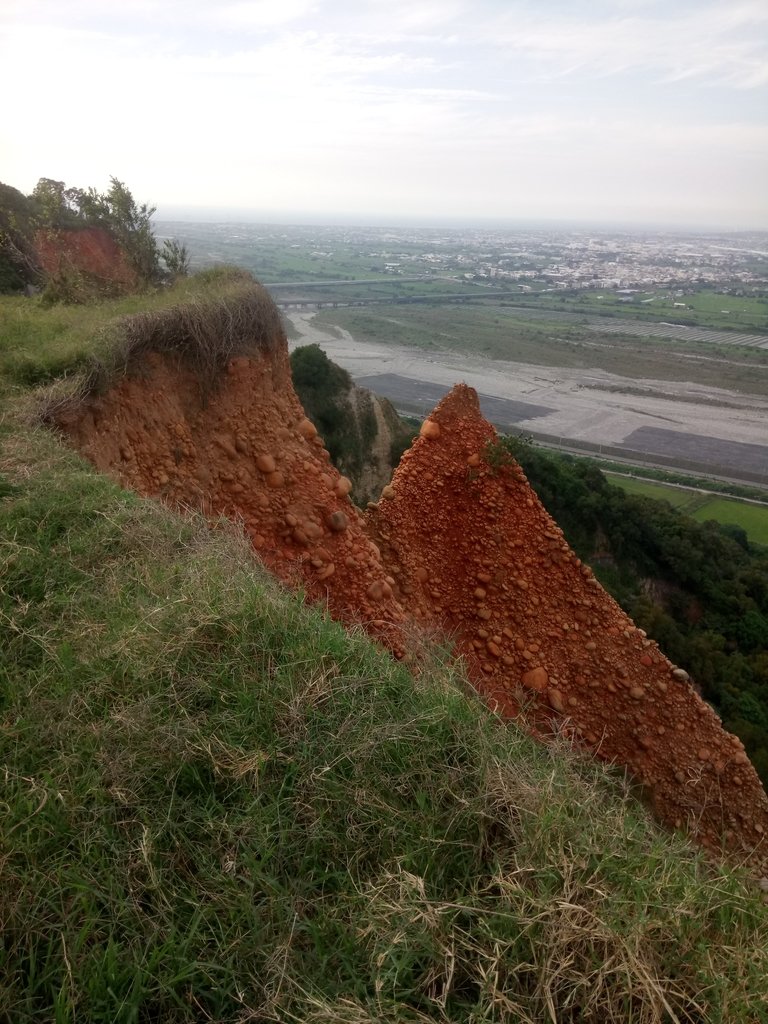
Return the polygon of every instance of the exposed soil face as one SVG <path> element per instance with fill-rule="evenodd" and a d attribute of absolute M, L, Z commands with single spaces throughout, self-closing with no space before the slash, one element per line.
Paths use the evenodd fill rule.
<path fill-rule="evenodd" d="M 84 274 L 107 287 L 110 292 L 130 292 L 138 286 L 137 275 L 128 262 L 123 251 L 106 230 L 91 227 L 76 230 L 68 229 L 38 231 L 35 237 L 35 245 L 40 263 L 46 275 L 54 277 L 62 272 L 73 271 Z"/>
<path fill-rule="evenodd" d="M 405 454 L 379 504 L 368 509 L 366 521 L 395 583 L 395 596 L 415 619 L 435 622 L 450 632 L 476 686 L 505 715 L 514 716 L 523 705 L 538 729 L 561 729 L 601 759 L 626 767 L 645 789 L 658 817 L 668 825 L 688 828 L 705 845 L 718 849 L 723 842 L 732 852 L 762 866 L 768 859 L 768 799 L 739 739 L 725 732 L 715 712 L 697 696 L 688 680 L 632 622 L 573 553 L 516 463 L 493 466 L 485 456 L 496 432 L 481 416 L 475 391 L 459 384 L 435 409 L 412 448 Z"/>
<path fill-rule="evenodd" d="M 570 549 L 516 464 L 494 465 L 485 448 L 497 435 L 480 414 L 476 392 L 460 384 L 437 407 L 376 504 L 362 517 L 349 499 L 350 482 L 338 473 L 293 391 L 285 339 L 273 350 L 230 359 L 223 377 L 203 392 L 199 376 L 171 355 L 149 354 L 139 375 L 126 375 L 106 394 L 65 411 L 58 423 L 84 455 L 127 487 L 175 506 L 201 507 L 209 516 L 241 520 L 262 560 L 280 579 L 328 605 L 331 614 L 345 623 L 361 623 L 399 656 L 403 654 L 402 629 L 407 622 L 434 623 L 452 635 L 478 689 L 506 715 L 515 716 L 523 704 L 539 732 L 561 729 L 598 757 L 625 766 L 645 788 L 660 819 L 671 826 L 687 826 L 706 846 L 725 847 L 764 871 L 768 862 L 768 800 L 739 740 L 724 731 L 715 713 L 697 696 L 686 677 L 638 630 Z"/>
<path fill-rule="evenodd" d="M 306 419 L 292 388 L 285 344 L 276 352 L 230 360 L 226 375 L 210 394 L 203 395 L 197 375 L 169 357 L 152 354 L 146 360 L 144 376 L 126 376 L 103 397 L 90 398 L 83 407 L 66 412 L 58 422 L 79 449 L 97 467 L 143 495 L 161 499 L 171 505 L 202 508 L 211 517 L 223 516 L 242 522 L 262 560 L 285 583 L 305 590 L 310 599 L 326 601 L 332 615 L 346 623 L 359 622 L 401 654 L 398 626 L 404 614 L 394 598 L 375 545 L 366 537 L 361 516 L 349 498 L 350 482 L 336 471 L 312 423 Z"/>
<path fill-rule="evenodd" d="M 364 436 L 363 422 L 367 412 L 371 415 L 375 423 L 375 431 L 367 446 L 365 462 L 357 474 L 349 473 L 353 481 L 355 498 L 361 504 L 378 496 L 383 487 L 390 482 L 394 469 L 392 453 L 403 435 L 401 422 L 393 406 L 388 401 L 360 387 L 353 385 L 349 392 L 349 400 L 351 411 L 357 422 L 358 428 Z"/>

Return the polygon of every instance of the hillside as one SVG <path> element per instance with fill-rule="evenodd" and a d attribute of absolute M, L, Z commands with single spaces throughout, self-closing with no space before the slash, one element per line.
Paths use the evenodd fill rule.
<path fill-rule="evenodd" d="M 544 745 L 488 709 L 464 680 L 460 664 L 427 642 L 408 607 L 418 598 L 432 624 L 455 573 L 447 560 L 438 583 L 392 574 L 385 543 L 377 547 L 291 388 L 285 343 L 260 290 L 241 275 L 208 275 L 149 300 L 139 317 L 111 320 L 129 300 L 100 307 L 92 329 L 37 305 L 2 307 L 17 317 L 12 351 L 3 352 L 7 409 L 2 428 L 2 584 L 4 704 L 1 740 L 6 782 L 1 894 L 4 931 L 0 1016 L 10 1020 L 307 1021 L 760 1021 L 768 1018 L 762 987 L 767 965 L 768 910 L 753 882 L 657 827 L 620 777 L 578 752 L 562 728 Z M 457 437 L 474 446 L 488 428 L 479 422 L 450 438 L 450 411 L 435 412 L 444 439 L 424 435 L 407 456 L 377 515 L 393 514 L 410 486 L 422 492 L 423 511 L 408 526 L 428 528 L 441 507 L 419 462 L 439 450 L 449 470 Z M 514 465 L 466 464 L 461 472 L 489 530 L 494 513 L 488 505 L 527 486 Z M 556 574 L 575 571 L 595 596 L 599 589 L 551 537 L 541 536 Z M 323 606 L 349 624 L 358 621 L 398 654 L 400 664 L 356 628 L 347 632 L 328 618 Z M 27 384 L 79 367 L 81 376 L 32 396 Z M 737 760 L 723 769 L 751 793 L 751 768 Z M 557 711 L 550 702 L 545 722 L 532 710 L 521 722 L 539 733 Z M 521 524 L 547 516 L 531 492 Z M 699 698 L 672 684 L 668 691 L 699 713 Z M 266 565 L 299 593 L 293 596 L 263 572 L 253 547 Z M 669 669 L 651 644 L 649 676 Z M 69 441 L 29 420 L 39 410 Z M 751 825 L 760 824 L 760 797 L 753 797 Z M 615 649 L 641 638 L 612 637 Z M 477 547 L 499 541 L 480 532 Z M 401 568 L 417 572 L 402 550 Z M 70 449 L 75 441 L 92 466 Z"/>

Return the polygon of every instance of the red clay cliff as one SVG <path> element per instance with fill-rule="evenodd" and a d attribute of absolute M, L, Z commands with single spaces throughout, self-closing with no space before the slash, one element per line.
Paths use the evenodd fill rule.
<path fill-rule="evenodd" d="M 641 783 L 658 817 L 669 826 L 686 827 L 707 847 L 721 847 L 758 863 L 768 860 L 768 799 L 739 739 L 725 732 L 715 712 L 695 693 L 684 671 L 674 667 L 603 589 L 587 566 L 580 562 L 512 459 L 494 458 L 495 429 L 481 416 L 476 392 L 458 384 L 423 424 L 420 438 L 403 457 L 390 486 L 367 514 L 369 529 L 395 582 L 394 592 L 404 608 L 420 621 L 435 621 L 450 633 L 478 689 L 505 715 L 514 716 L 524 705 L 528 719 L 542 727 L 560 730 L 600 758 L 624 767 Z"/>
<path fill-rule="evenodd" d="M 141 494 L 242 522 L 264 564 L 284 582 L 327 604 L 332 615 L 346 623 L 361 623 L 401 657 L 405 622 L 435 624 L 451 636 L 477 688 L 503 715 L 516 716 L 522 707 L 536 732 L 560 730 L 597 757 L 624 767 L 641 783 L 658 817 L 667 825 L 687 828 L 707 847 L 722 849 L 764 871 L 768 862 L 768 799 L 739 739 L 726 733 L 714 711 L 697 696 L 683 671 L 675 668 L 623 612 L 571 550 L 515 462 L 488 458 L 496 432 L 481 416 L 475 391 L 460 384 L 435 409 L 378 502 L 362 517 L 349 498 L 350 482 L 340 476 L 293 392 L 285 338 L 270 347 L 230 359 L 220 380 L 205 394 L 195 371 L 169 354 L 149 353 L 139 373 L 125 374 L 102 396 L 93 396 L 63 412 L 57 423 L 94 465 Z"/>

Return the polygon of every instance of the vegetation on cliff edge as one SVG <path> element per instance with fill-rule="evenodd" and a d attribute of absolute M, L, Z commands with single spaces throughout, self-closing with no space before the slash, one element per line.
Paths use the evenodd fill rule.
<path fill-rule="evenodd" d="M 487 711 L 445 654 L 414 636 L 423 669 L 416 678 L 359 633 L 349 633 L 268 579 L 235 526 L 180 516 L 116 487 L 41 428 L 30 428 L 21 377 L 12 358 L 0 439 L 0 764 L 4 786 L 0 815 L 0 1021 L 235 1022 L 262 1020 L 367 1024 L 387 1022 L 697 1022 L 767 1021 L 768 907 L 740 872 L 708 863 L 685 840 L 661 832 L 618 777 L 556 742 L 544 747 Z M 57 365 L 75 369 L 107 310 L 101 305 L 78 348 L 74 322 L 63 333 L 69 347 Z M 56 362 L 56 336 L 43 328 L 28 357 L 47 370 Z"/>

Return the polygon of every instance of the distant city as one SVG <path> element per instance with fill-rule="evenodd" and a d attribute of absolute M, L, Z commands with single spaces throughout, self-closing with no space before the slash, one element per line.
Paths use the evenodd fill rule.
<path fill-rule="evenodd" d="M 187 241 L 196 265 L 230 261 L 247 266 L 265 281 L 318 280 L 358 279 L 379 274 L 422 278 L 439 277 L 514 286 L 517 291 L 626 289 L 628 299 L 633 292 L 661 287 L 705 287 L 757 296 L 768 292 L 768 232 L 726 235 L 600 233 L 583 231 L 458 230 L 421 228 L 371 228 L 158 222 L 158 235 L 175 234 Z"/>

